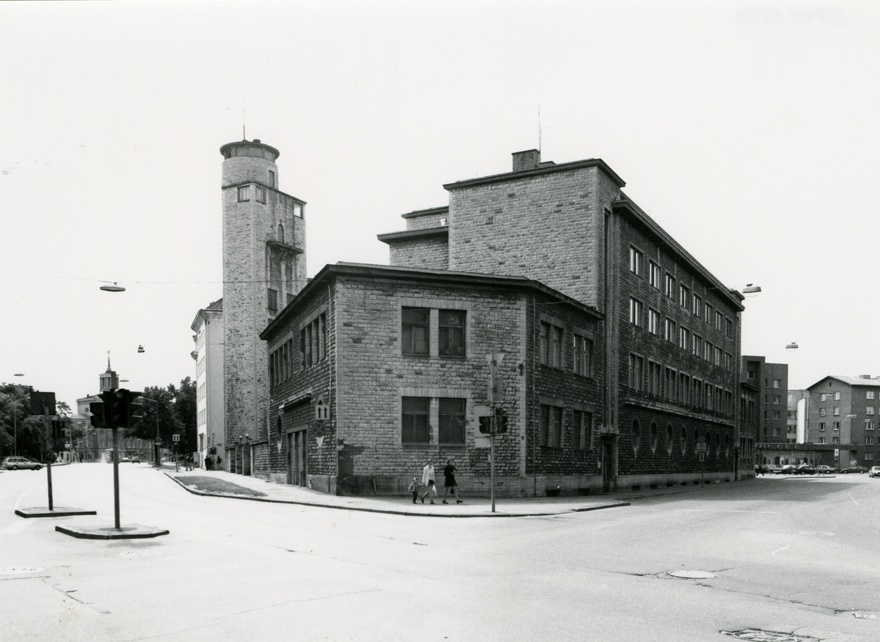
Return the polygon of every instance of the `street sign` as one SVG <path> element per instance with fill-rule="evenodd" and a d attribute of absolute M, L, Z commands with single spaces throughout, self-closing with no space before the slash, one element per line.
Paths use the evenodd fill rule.
<path fill-rule="evenodd" d="M 319 396 L 316 402 L 315 407 L 315 420 L 322 421 L 329 420 L 329 412 L 330 410 L 329 405 L 325 404 L 323 396 Z"/>
<path fill-rule="evenodd" d="M 699 452 L 698 454 L 698 458 L 700 462 L 704 462 L 705 460 L 705 452 Z"/>
<path fill-rule="evenodd" d="M 180 438 L 180 436 L 179 434 L 176 434 L 172 435 L 172 441 L 175 442 L 179 442 Z"/>

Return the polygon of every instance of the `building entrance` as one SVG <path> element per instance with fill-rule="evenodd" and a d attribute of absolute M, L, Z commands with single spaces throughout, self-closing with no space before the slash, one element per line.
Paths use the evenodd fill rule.
<path fill-rule="evenodd" d="M 307 487 L 307 431 L 304 427 L 303 429 L 295 430 L 287 433 L 287 452 L 288 456 L 287 467 L 287 480 L 288 484 Z"/>

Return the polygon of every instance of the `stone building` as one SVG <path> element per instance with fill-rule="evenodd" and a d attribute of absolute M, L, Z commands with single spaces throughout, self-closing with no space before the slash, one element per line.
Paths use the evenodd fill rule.
<path fill-rule="evenodd" d="M 266 344 L 259 339 L 259 334 L 284 306 L 289 303 L 306 282 L 305 225 L 305 202 L 279 190 L 280 180 L 276 161 L 280 154 L 278 150 L 256 139 L 229 143 L 219 148 L 222 155 L 223 267 L 222 326 L 223 330 L 223 387 L 225 464 L 232 470 L 249 474 L 258 458 L 265 462 L 267 457 L 269 389 Z"/>
<path fill-rule="evenodd" d="M 225 396 L 223 303 L 221 299 L 211 303 L 197 313 L 191 325 L 195 346 L 192 355 L 196 363 L 197 419 L 197 431 L 198 465 L 204 466 L 206 454 L 221 455 L 225 452 Z"/>
<path fill-rule="evenodd" d="M 440 472 L 446 459 L 455 458 L 458 481 L 467 492 L 489 494 L 489 440 L 479 432 L 479 418 L 491 414 L 492 402 L 508 416 L 508 431 L 495 437 L 496 480 L 499 494 L 519 496 L 558 492 L 602 491 L 603 468 L 611 470 L 613 463 L 603 458 L 595 428 L 602 425 L 602 370 L 594 360 L 602 345 L 599 312 L 538 282 L 519 277 L 476 274 L 442 270 L 339 264 L 326 266 L 261 334 L 268 344 L 271 399 L 270 469 L 275 480 L 339 494 L 401 493 L 430 459 Z M 490 365 L 486 355 L 505 354 L 495 371 L 500 383 L 489 401 Z"/>
<path fill-rule="evenodd" d="M 542 162 L 537 149 L 513 154 L 513 171 L 447 184 L 449 205 L 404 214 L 406 230 L 378 236 L 389 245 L 391 268 L 347 266 L 344 270 L 381 271 L 358 289 L 348 282 L 357 275 L 328 267 L 315 279 L 328 286 L 323 294 L 309 286 L 263 333 L 284 380 L 273 379 L 270 405 L 276 434 L 272 462 L 300 483 L 309 482 L 295 472 L 305 470 L 328 491 L 362 492 L 364 480 L 392 489 L 411 477 L 421 456 L 445 456 L 444 444 L 413 450 L 393 440 L 416 419 L 404 411 L 404 399 L 428 399 L 428 427 L 433 436 L 443 394 L 465 400 L 464 420 L 472 425 L 480 404 L 481 354 L 499 350 L 518 355 L 517 393 L 509 402 L 523 452 L 506 457 L 505 487 L 508 494 L 539 494 L 632 488 L 735 478 L 740 470 L 753 474 L 753 460 L 742 461 L 738 428 L 741 294 L 726 287 L 621 191 L 625 183 L 599 158 L 560 164 Z M 443 311 L 464 310 L 467 323 L 498 319 L 501 331 L 467 347 L 468 374 L 431 351 L 426 365 L 402 353 L 410 312 L 428 316 L 424 330 L 433 337 Z M 318 411 L 317 394 L 331 413 L 313 433 L 332 449 L 318 456 L 307 434 L 298 455 L 296 441 Z M 583 354 L 582 340 L 589 342 L 591 375 L 571 388 L 554 382 L 553 376 L 576 374 L 576 354 Z M 473 448 L 466 442 L 463 476 L 476 492 L 481 488 L 476 434 Z M 571 453 L 576 424 L 585 412 L 591 416 L 589 439 L 580 441 L 587 453 Z M 530 294 L 498 306 L 498 297 L 512 282 Z M 481 296 L 462 299 L 470 279 L 482 279 L 493 288 L 473 290 Z M 325 352 L 334 356 L 322 366 L 308 365 L 326 336 Z M 435 285 L 432 292 L 411 292 L 412 280 Z M 359 403 L 334 407 L 341 394 Z M 323 367 L 326 371 L 322 387 L 313 379 Z M 360 362 L 361 374 L 344 369 Z M 515 333 L 505 326 L 518 320 Z M 493 312 L 481 313 L 483 301 Z M 581 318 L 567 318 L 576 308 Z"/>
<path fill-rule="evenodd" d="M 880 409 L 880 378 L 864 375 L 859 377 L 843 376 L 827 376 L 807 388 L 810 398 L 807 426 L 807 440 L 820 455 L 821 463 L 837 468 L 860 465 L 870 468 L 880 462 L 880 445 L 877 438 L 878 409 Z"/>

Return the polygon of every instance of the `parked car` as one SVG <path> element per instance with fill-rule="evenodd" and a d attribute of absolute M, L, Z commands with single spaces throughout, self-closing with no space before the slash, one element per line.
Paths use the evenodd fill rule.
<path fill-rule="evenodd" d="M 794 465 L 788 464 L 782 466 L 777 472 L 777 474 L 795 474 L 796 468 L 798 468 Z"/>
<path fill-rule="evenodd" d="M 0 467 L 9 470 L 25 469 L 40 470 L 42 466 L 42 464 L 26 457 L 17 456 L 5 457 L 0 465 Z"/>
<path fill-rule="evenodd" d="M 817 473 L 814 467 L 808 464 L 801 464 L 795 469 L 794 474 L 803 475 L 811 475 Z"/>
<path fill-rule="evenodd" d="M 840 472 L 845 474 L 852 473 L 864 473 L 869 471 L 865 466 L 855 465 L 857 466 L 851 466 L 841 469 Z"/>
<path fill-rule="evenodd" d="M 141 459 L 140 459 L 139 455 L 135 455 L 130 458 L 131 463 L 141 463 Z"/>
<path fill-rule="evenodd" d="M 816 467 L 816 473 L 821 475 L 828 474 L 832 474 L 836 472 L 836 469 L 827 465 L 820 465 Z"/>
<path fill-rule="evenodd" d="M 880 466 L 872 466 L 868 473 L 870 478 L 871 477 L 876 477 L 880 476 Z"/>
<path fill-rule="evenodd" d="M 780 466 L 773 464 L 767 464 L 761 466 L 762 472 L 768 474 L 778 474 L 780 471 Z"/>

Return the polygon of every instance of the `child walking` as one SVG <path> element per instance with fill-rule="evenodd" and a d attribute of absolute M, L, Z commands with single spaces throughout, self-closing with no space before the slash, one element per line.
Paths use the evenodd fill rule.
<path fill-rule="evenodd" d="M 408 488 L 412 495 L 412 503 L 416 504 L 418 496 L 419 485 L 416 477 L 413 477 L 412 481 Z"/>

